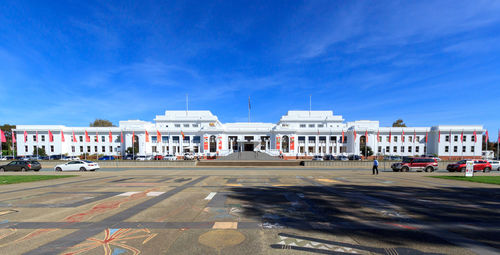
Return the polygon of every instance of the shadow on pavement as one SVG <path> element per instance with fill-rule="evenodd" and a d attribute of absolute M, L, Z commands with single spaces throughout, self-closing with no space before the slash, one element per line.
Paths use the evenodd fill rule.
<path fill-rule="evenodd" d="M 273 226 L 281 226 L 298 230 L 341 235 L 355 236 L 370 243 L 381 243 L 386 246 L 395 247 L 400 246 L 407 247 L 409 243 L 419 245 L 456 246 L 439 237 L 419 230 L 438 228 L 448 230 L 475 241 L 479 241 L 499 249 L 500 245 L 500 188 L 451 188 L 447 187 L 429 188 L 420 187 L 341 185 L 337 184 L 328 186 L 318 186 L 314 185 L 304 186 L 270 187 L 233 187 L 227 198 L 240 200 L 243 210 L 242 215 Z M 416 251 L 407 254 L 420 253 Z M 406 253 L 402 249 L 400 254 Z"/>

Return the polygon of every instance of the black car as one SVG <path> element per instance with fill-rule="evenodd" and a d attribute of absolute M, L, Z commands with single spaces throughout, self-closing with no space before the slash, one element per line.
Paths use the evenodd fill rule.
<path fill-rule="evenodd" d="M 325 161 L 326 160 L 335 160 L 335 157 L 333 155 L 329 154 L 327 155 L 326 155 L 323 157 Z"/>
<path fill-rule="evenodd" d="M 64 157 L 64 155 L 51 155 L 49 158 L 49 160 L 62 160 Z"/>
<path fill-rule="evenodd" d="M 361 160 L 362 159 L 361 156 L 357 155 L 349 155 L 348 158 L 350 160 Z"/>
<path fill-rule="evenodd" d="M 6 165 L 1 165 L 0 168 L 0 172 L 7 171 L 30 171 L 28 170 L 38 171 L 41 169 L 41 165 L 38 161 L 28 160 L 15 160 L 17 161 L 13 161 Z"/>

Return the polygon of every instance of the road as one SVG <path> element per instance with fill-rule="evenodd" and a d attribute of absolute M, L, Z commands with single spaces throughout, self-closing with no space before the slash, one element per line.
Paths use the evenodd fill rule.
<path fill-rule="evenodd" d="M 107 169 L 95 172 L 55 173 L 80 175 L 72 178 L 0 186 L 0 254 L 348 254 L 500 254 L 500 186 L 438 179 L 426 177 L 448 173 L 405 173 L 383 172 L 374 177 L 369 170 L 247 168 L 170 169 Z M 34 174 L 55 174 L 52 170 Z M 492 172 L 487 175 L 500 175 Z"/>

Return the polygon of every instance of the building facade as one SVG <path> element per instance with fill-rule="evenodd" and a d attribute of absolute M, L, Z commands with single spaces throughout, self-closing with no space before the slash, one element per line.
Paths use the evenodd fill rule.
<path fill-rule="evenodd" d="M 153 122 L 137 120 L 120 121 L 118 127 L 70 127 L 59 125 L 16 125 L 17 155 L 34 155 L 37 147 L 44 148 L 47 155 L 60 155 L 79 156 L 85 153 L 90 154 L 122 156 L 126 154 L 126 149 L 132 147 L 133 141 L 138 150 L 137 155 L 164 155 L 171 154 L 180 156 L 187 152 L 195 153 L 202 156 L 223 156 L 238 151 L 260 151 L 275 156 L 282 155 L 288 158 L 330 154 L 335 155 L 359 155 L 366 144 L 377 155 L 411 156 L 426 154 L 434 154 L 444 158 L 480 158 L 482 153 L 482 141 L 483 125 L 456 125 L 452 126 L 440 125 L 429 127 L 380 127 L 379 122 L 364 120 L 347 122 L 339 115 L 334 115 L 332 111 L 289 111 L 276 123 L 222 123 L 209 111 L 166 111 L 164 115 L 157 115 Z"/>

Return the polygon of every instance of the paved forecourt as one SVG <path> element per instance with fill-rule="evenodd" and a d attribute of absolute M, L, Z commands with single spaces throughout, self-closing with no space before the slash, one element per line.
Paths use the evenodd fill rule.
<path fill-rule="evenodd" d="M 80 177 L 0 186 L 0 254 L 249 254 L 397 254 L 494 254 L 500 252 L 500 187 L 492 185 L 438 179 L 423 177 L 442 173 L 402 173 L 384 172 L 376 177 L 366 170 L 247 169 L 243 170 L 187 169 L 156 170 L 139 169 L 125 171 L 76 173 Z"/>

